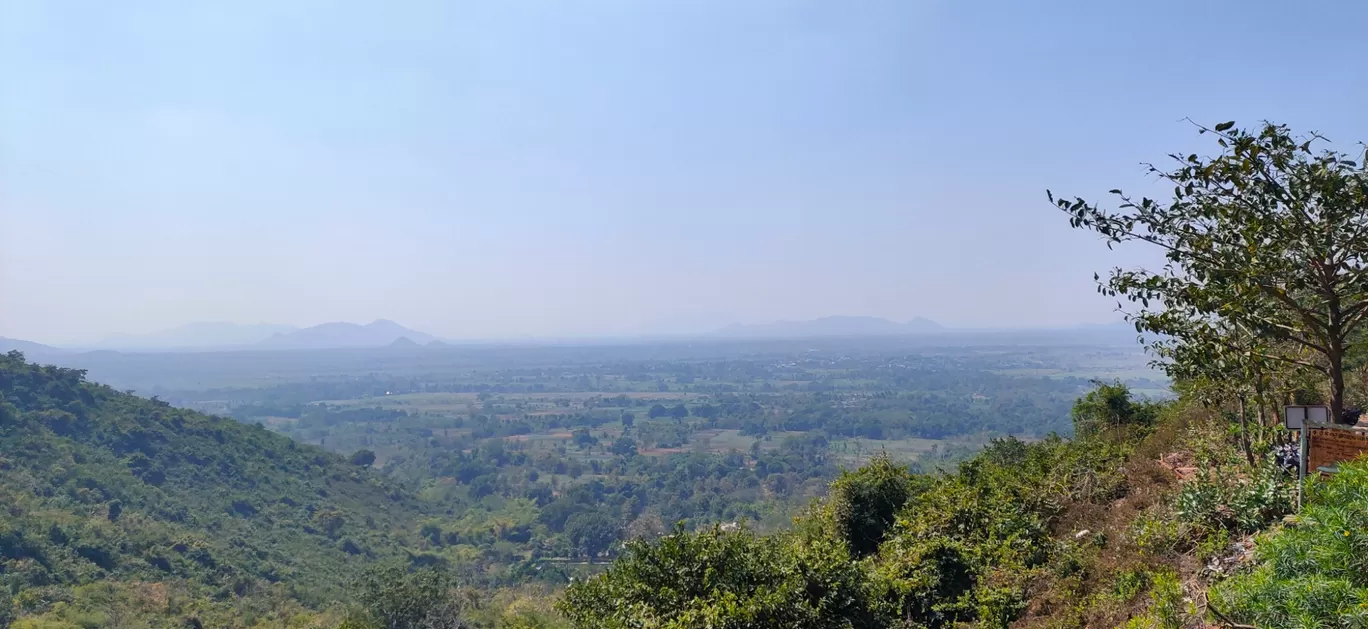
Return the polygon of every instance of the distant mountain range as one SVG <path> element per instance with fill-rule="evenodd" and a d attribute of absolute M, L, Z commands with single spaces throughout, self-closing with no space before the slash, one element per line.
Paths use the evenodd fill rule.
<path fill-rule="evenodd" d="M 765 324 L 734 324 L 715 331 L 712 336 L 731 338 L 795 338 L 821 336 L 885 336 L 915 334 L 932 334 L 945 332 L 946 328 L 931 320 L 918 317 L 904 323 L 900 323 L 879 317 L 859 316 L 829 316 L 811 320 L 797 321 L 781 321 Z"/>
<path fill-rule="evenodd" d="M 11 351 L 20 351 L 30 358 L 39 357 L 45 357 L 65 353 L 63 350 L 46 345 L 34 342 L 8 338 L 4 337 L 0 337 L 0 354 L 7 353 Z"/>
<path fill-rule="evenodd" d="M 297 326 L 262 323 L 256 324 L 239 324 L 227 322 L 195 322 L 148 334 L 111 336 L 93 347 L 100 349 L 155 349 L 159 350 L 220 348 L 246 346 L 258 344 L 278 334 L 287 334 L 297 330 Z"/>
<path fill-rule="evenodd" d="M 343 322 L 326 323 L 285 333 L 277 334 L 257 344 L 257 349 L 323 349 L 426 345 L 438 340 L 435 336 L 407 328 L 392 321 L 381 319 L 365 325 Z M 408 343 L 398 342 L 402 339 L 406 339 Z"/>
<path fill-rule="evenodd" d="M 17 350 L 34 359 L 55 359 L 93 350 L 116 350 L 128 352 L 280 350 L 312 350 L 346 348 L 368 348 L 417 351 L 450 347 L 449 342 L 388 320 L 381 319 L 367 324 L 333 322 L 302 328 L 272 324 L 194 323 L 151 334 L 118 336 L 99 344 L 54 347 L 34 342 L 0 337 L 0 353 Z M 952 337 L 962 340 L 972 338 L 997 342 L 1082 343 L 1134 343 L 1137 335 L 1130 323 L 1090 324 L 1053 328 L 948 328 L 920 316 L 904 323 L 868 316 L 829 316 L 811 320 L 781 321 L 765 324 L 733 324 L 700 336 L 662 337 L 658 340 L 714 339 L 719 340 L 773 340 L 830 337 L 925 336 L 931 342 Z M 629 339 L 599 339 L 602 343 L 633 342 Z"/>

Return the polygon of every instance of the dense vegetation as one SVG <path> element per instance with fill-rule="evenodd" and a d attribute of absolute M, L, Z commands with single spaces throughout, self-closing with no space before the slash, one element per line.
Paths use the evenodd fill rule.
<path fill-rule="evenodd" d="M 560 607 L 576 626 L 609 628 L 641 626 L 684 627 L 735 626 L 887 627 L 897 625 L 943 627 L 969 622 L 1001 627 L 1025 614 L 1030 585 L 1086 572 L 1076 556 L 1100 542 L 1091 536 L 1060 543 L 1052 535 L 1064 516 L 1081 505 L 1106 505 L 1128 494 L 1122 464 L 1137 441 L 1133 436 L 1072 442 L 1054 438 L 1030 444 L 1014 439 L 999 440 L 948 475 L 916 475 L 884 458 L 840 477 L 832 486 L 831 496 L 800 519 L 794 530 L 766 537 L 714 528 L 695 533 L 681 530 L 656 544 L 636 542 L 606 574 L 570 587 Z M 1121 418 L 1148 432 L 1149 405 L 1136 404 L 1137 411 Z"/>
<path fill-rule="evenodd" d="M 0 522 L 0 581 L 14 605 L 0 611 L 22 615 L 43 612 L 60 605 L 89 609 L 96 624 L 111 611 L 98 601 L 114 597 L 152 597 L 167 613 L 192 618 L 240 617 L 240 624 L 252 624 L 258 616 L 288 613 L 289 603 L 315 605 L 340 596 L 349 574 L 375 559 L 398 556 L 418 512 L 418 501 L 392 483 L 333 454 L 295 442 L 257 427 L 195 413 L 86 382 L 81 371 L 28 364 L 18 352 L 0 356 L 0 498 L 6 507 Z"/>
<path fill-rule="evenodd" d="M 916 355 L 847 347 L 821 351 L 801 344 L 796 354 L 697 360 L 603 360 L 547 366 L 508 365 L 402 376 L 379 374 L 335 381 L 312 380 L 266 387 L 171 393 L 179 403 L 211 408 L 374 465 L 449 516 L 423 524 L 422 543 L 427 550 L 480 570 L 493 582 L 510 584 L 536 578 L 565 580 L 572 568 L 612 558 L 625 540 L 662 535 L 680 521 L 689 529 L 714 523 L 748 521 L 756 530 L 780 530 L 845 467 L 854 467 L 885 451 L 921 471 L 950 466 L 996 436 L 1042 437 L 1055 430 L 1069 431 L 1069 403 L 1090 385 L 1068 369 L 1136 372 L 1138 354 L 1106 348 L 943 348 Z M 392 360 L 413 360 L 402 355 L 386 354 Z"/>
<path fill-rule="evenodd" d="M 1368 527 L 1368 463 L 1343 464 L 1339 473 L 1329 482 L 1314 485 L 1308 503 L 1290 526 L 1273 530 L 1259 541 L 1257 552 L 1258 563 L 1254 570 L 1219 584 L 1212 594 L 1213 601 L 1231 612 L 1235 620 L 1264 627 L 1313 626 L 1368 626 Z"/>
<path fill-rule="evenodd" d="M 1174 155 L 1175 169 L 1148 171 L 1175 186 L 1171 203 L 1120 193 L 1120 210 L 1112 211 L 1078 199 L 1057 201 L 1074 226 L 1096 231 L 1111 244 L 1135 241 L 1160 247 L 1168 263 L 1159 271 L 1117 269 L 1098 289 L 1138 306 L 1127 313 L 1183 396 L 1165 407 L 1135 402 L 1121 384 L 1102 384 L 1074 405 L 1074 441 L 996 442 L 953 474 L 917 478 L 881 460 L 834 483 L 830 497 L 788 532 L 760 538 L 746 531 L 682 531 L 656 544 L 637 543 L 607 573 L 571 587 L 559 607 L 576 627 L 928 627 L 1009 625 L 1175 627 L 1253 622 L 1260 627 L 1362 627 L 1368 621 L 1365 468 L 1349 463 L 1331 483 L 1310 480 L 1308 508 L 1289 524 L 1278 524 L 1292 509 L 1296 479 L 1272 454 L 1288 436 L 1273 429 L 1279 400 L 1325 401 L 1335 421 L 1350 421 L 1346 405 L 1362 395 L 1362 323 L 1368 316 L 1368 173 L 1346 154 L 1312 149 L 1321 137 L 1295 138 L 1285 127 L 1269 124 L 1250 132 L 1225 123 L 1198 131 L 1216 136 L 1219 156 Z M 1215 583 L 1211 604 L 1203 590 Z"/>
<path fill-rule="evenodd" d="M 743 521 L 770 529 L 787 529 L 788 518 L 838 474 L 840 462 L 872 456 L 833 446 L 834 435 L 818 430 L 741 435 L 742 429 L 716 427 L 746 413 L 802 417 L 813 404 L 840 411 L 838 418 L 860 411 L 854 400 L 898 397 L 903 394 L 843 395 L 797 391 L 742 398 L 656 391 L 649 395 L 583 396 L 562 403 L 484 395 L 459 403 L 460 411 L 396 409 L 377 402 L 275 405 L 259 402 L 236 406 L 238 413 L 270 412 L 277 431 L 329 430 L 320 440 L 346 444 L 337 455 L 273 433 L 251 413 L 239 421 L 213 417 L 88 382 L 80 370 L 31 364 L 14 352 L 0 359 L 0 441 L 5 473 L 0 486 L 9 507 L 0 520 L 0 576 L 11 599 L 4 613 L 24 626 L 247 626 L 285 623 L 366 625 L 378 622 L 371 606 L 437 589 L 463 588 L 476 602 L 460 606 L 464 624 L 554 621 L 538 588 L 555 588 L 618 553 L 621 539 L 650 540 L 677 528 Z M 674 438 L 678 445 L 724 431 L 734 439 L 721 449 L 692 447 L 650 455 L 642 453 Z M 947 465 L 968 449 L 948 443 L 921 455 L 921 466 Z M 565 432 L 541 448 L 517 437 Z M 349 598 L 375 603 L 349 610 L 340 602 Z M 454 614 L 450 605 L 433 603 L 434 614 Z"/>
<path fill-rule="evenodd" d="M 1098 232 L 1111 243 L 1139 241 L 1163 248 L 1168 263 L 1161 272 L 1117 271 L 1098 288 L 1140 307 L 1127 314 L 1175 385 L 1177 400 L 1145 399 L 1120 379 L 1092 381 L 1016 349 L 890 352 L 810 348 L 785 354 L 621 359 L 608 350 L 581 350 L 580 361 L 499 361 L 433 370 L 432 358 L 384 354 L 366 375 L 333 373 L 275 383 L 175 389 L 174 402 L 232 414 L 241 421 L 217 418 L 91 384 L 77 370 L 31 365 L 15 352 L 0 359 L 0 579 L 11 598 L 0 616 L 19 627 L 184 626 L 312 626 L 357 629 L 574 627 L 586 629 L 756 627 L 1198 627 L 1339 627 L 1368 625 L 1368 466 L 1347 462 L 1332 480 L 1310 479 L 1303 488 L 1278 454 L 1291 438 L 1276 422 L 1278 403 L 1325 401 L 1336 411 L 1368 398 L 1362 321 L 1368 318 L 1368 176 L 1355 162 L 1273 124 L 1247 132 L 1227 123 L 1199 130 L 1217 137 L 1218 157 L 1176 156 L 1176 170 L 1150 172 L 1176 184 L 1171 203 L 1121 196 L 1118 212 L 1077 200 L 1059 202 L 1073 225 Z M 1306 507 L 1293 516 L 1297 490 L 1305 491 Z"/>

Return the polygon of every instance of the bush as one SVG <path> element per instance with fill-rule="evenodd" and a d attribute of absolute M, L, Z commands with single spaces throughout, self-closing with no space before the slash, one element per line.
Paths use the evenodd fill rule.
<path fill-rule="evenodd" d="M 1368 626 L 1368 462 L 1341 464 L 1339 473 L 1328 482 L 1313 485 L 1308 492 L 1307 503 L 1294 525 L 1274 530 L 1257 541 L 1256 553 L 1259 563 L 1253 571 L 1218 584 L 1210 593 L 1213 605 L 1238 622 L 1253 624 L 1265 629 L 1288 627 Z"/>
<path fill-rule="evenodd" d="M 349 460 L 352 465 L 363 467 L 367 467 L 373 464 L 376 459 L 376 455 L 372 450 L 362 449 L 352 454 Z"/>
<path fill-rule="evenodd" d="M 845 472 L 830 485 L 830 504 L 837 534 L 845 541 L 853 557 L 864 557 L 876 551 L 895 520 L 896 514 L 907 502 L 911 496 L 914 480 L 907 468 L 895 465 L 886 455 L 881 455 L 854 472 Z"/>
<path fill-rule="evenodd" d="M 1185 484 L 1179 492 L 1176 504 L 1177 514 L 1181 520 L 1211 531 L 1221 529 L 1244 533 L 1259 531 L 1288 513 L 1294 502 L 1295 480 L 1281 469 L 1270 465 L 1257 470 L 1252 478 L 1242 479 L 1219 475 L 1209 470 L 1201 477 Z"/>
<path fill-rule="evenodd" d="M 1171 572 L 1160 572 L 1152 575 L 1152 586 L 1150 592 L 1150 606 L 1146 614 L 1132 619 L 1126 625 L 1126 629 L 1182 629 L 1188 625 L 1189 615 L 1183 596 L 1183 591 L 1177 576 Z"/>
<path fill-rule="evenodd" d="M 798 540 L 788 536 L 759 537 L 744 529 L 727 533 L 716 527 L 699 533 L 689 533 L 680 528 L 656 543 L 630 542 L 624 555 L 604 574 L 570 586 L 557 606 L 576 627 L 600 629 L 628 627 L 653 627 L 673 629 L 716 627 L 783 627 L 838 628 L 886 626 L 886 618 L 878 617 L 868 599 L 859 567 L 848 560 L 845 549 L 837 543 L 820 540 Z"/>
<path fill-rule="evenodd" d="M 447 573 L 435 569 L 425 568 L 411 571 L 402 566 L 387 566 L 369 569 L 354 585 L 356 598 L 361 608 L 352 611 L 341 626 L 352 629 L 458 629 L 462 626 L 458 598 L 452 595 L 453 581 Z"/>
<path fill-rule="evenodd" d="M 1126 430 L 1132 428 L 1148 428 L 1155 422 L 1160 406 L 1149 402 L 1136 402 L 1132 400 L 1129 388 L 1120 382 L 1107 383 L 1094 381 L 1095 388 L 1074 404 L 1071 412 L 1076 436 L 1087 437 L 1114 430 Z"/>

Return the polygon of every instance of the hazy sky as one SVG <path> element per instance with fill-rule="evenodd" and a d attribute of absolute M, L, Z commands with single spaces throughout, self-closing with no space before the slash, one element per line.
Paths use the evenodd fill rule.
<path fill-rule="evenodd" d="M 1368 2 L 1042 2 L 718 0 L 639 1 L 71 2 L 0 0 L 0 335 L 59 343 L 154 330 L 192 321 L 313 323 L 383 317 L 450 338 L 523 337 L 686 331 L 724 324 L 854 313 L 904 319 L 919 315 L 960 326 L 1051 325 L 1114 320 L 1113 303 L 1093 293 L 1092 271 L 1146 260 L 1139 252 L 1111 253 L 1047 206 L 1045 188 L 1103 199 L 1108 188 L 1148 186 L 1138 162 L 1207 146 L 1182 119 L 1253 122 L 1266 118 L 1324 132 L 1346 151 L 1368 136 L 1368 70 L 1364 66 Z"/>

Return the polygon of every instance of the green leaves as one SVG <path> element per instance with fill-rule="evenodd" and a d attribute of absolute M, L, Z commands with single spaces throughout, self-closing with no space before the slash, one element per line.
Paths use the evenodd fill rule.
<path fill-rule="evenodd" d="M 1368 608 L 1368 533 L 1368 498 L 1362 489 L 1368 485 L 1368 468 L 1362 463 L 1344 463 L 1335 477 L 1328 482 L 1314 485 L 1309 502 L 1295 526 L 1283 528 L 1260 540 L 1256 548 L 1257 563 L 1251 572 L 1238 575 L 1216 586 L 1211 593 L 1212 601 L 1234 620 L 1272 629 L 1306 626 L 1354 626 Z"/>
<path fill-rule="evenodd" d="M 1104 504 L 1116 499 L 1124 483 L 1120 468 L 1127 446 L 1109 441 L 1067 441 L 1052 437 L 1030 444 L 1014 439 L 997 440 L 952 475 L 915 476 L 881 459 L 834 482 L 829 502 L 798 521 L 797 531 L 762 538 L 745 529 L 729 533 L 718 528 L 691 533 L 680 527 L 656 543 L 632 542 L 616 563 L 603 574 L 570 586 L 558 607 L 579 629 L 620 629 L 648 627 L 667 629 L 811 627 L 821 629 L 868 629 L 907 626 L 941 629 L 979 621 L 982 626 L 1005 627 L 1024 611 L 1027 587 L 1060 546 L 1049 538 L 1050 526 L 1066 501 L 1079 500 Z"/>
<path fill-rule="evenodd" d="M 1057 208 L 1069 214 L 1069 225 L 1101 234 L 1109 248 L 1120 242 L 1141 242 L 1160 249 L 1168 263 L 1160 269 L 1113 272 L 1102 294 L 1124 298 L 1134 309 L 1125 312 L 1129 320 L 1153 336 L 1150 347 L 1174 378 L 1202 378 L 1232 390 L 1265 385 L 1273 375 L 1292 377 L 1307 369 L 1328 375 L 1333 410 L 1343 406 L 1343 367 L 1352 336 L 1368 315 L 1368 174 L 1347 156 L 1329 151 L 1314 153 L 1311 146 L 1319 137 L 1295 138 L 1285 126 L 1267 124 L 1255 131 L 1238 129 L 1231 120 L 1214 126 L 1222 153 L 1214 158 L 1172 155 L 1178 166 L 1168 172 L 1150 166 L 1149 172 L 1173 187 L 1171 201 L 1134 200 L 1121 193 L 1118 209 L 1103 208 L 1082 199 L 1050 198 Z"/>
<path fill-rule="evenodd" d="M 894 522 L 897 513 L 911 497 L 914 480 L 906 467 L 896 465 L 884 454 L 854 472 L 847 472 L 831 484 L 830 503 L 837 533 L 847 544 L 853 557 L 864 557 L 876 551 Z"/>
<path fill-rule="evenodd" d="M 788 536 L 760 537 L 745 529 L 728 533 L 717 527 L 693 534 L 679 528 L 655 544 L 638 541 L 629 543 L 626 553 L 605 574 L 571 585 L 557 607 L 578 627 L 610 629 L 645 626 L 677 629 L 713 627 L 875 627 L 871 601 L 867 597 L 858 566 L 848 561 L 840 545 L 815 539 L 803 544 Z"/>

